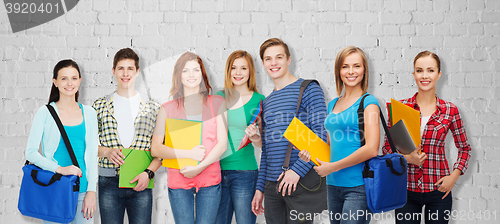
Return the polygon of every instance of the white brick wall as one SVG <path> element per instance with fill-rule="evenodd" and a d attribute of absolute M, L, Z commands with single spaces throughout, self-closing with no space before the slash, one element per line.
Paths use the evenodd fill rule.
<path fill-rule="evenodd" d="M 201 1 L 193 0 L 170 0 L 126 1 L 83 0 L 69 13 L 38 27 L 13 34 L 3 4 L 0 9 L 0 143 L 0 223 L 40 223 L 39 221 L 24 217 L 17 212 L 17 201 L 26 141 L 36 109 L 46 103 L 51 81 L 51 70 L 56 62 L 65 58 L 73 58 L 80 64 L 83 74 L 81 102 L 87 104 L 115 89 L 111 73 L 112 59 L 117 50 L 124 47 L 131 47 L 139 53 L 143 71 L 160 60 L 164 62 L 187 50 L 196 51 L 205 62 L 214 88 L 222 88 L 224 61 L 233 50 L 242 49 L 249 51 L 256 61 L 259 88 L 266 96 L 272 89 L 272 83 L 263 70 L 258 51 L 261 43 L 271 37 L 279 37 L 289 44 L 292 54 L 292 72 L 295 76 L 320 79 L 328 100 L 335 97 L 333 69 L 336 52 L 349 43 L 361 47 L 367 53 L 371 68 L 369 92 L 373 93 L 382 103 L 392 98 L 400 99 L 412 96 L 417 89 L 411 76 L 413 57 L 422 50 L 435 51 L 442 59 L 443 74 L 437 95 L 456 104 L 461 112 L 473 151 L 468 172 L 460 178 L 453 192 L 454 209 L 497 212 L 487 220 L 457 220 L 450 223 L 497 223 L 500 218 L 500 180 L 499 176 L 500 105 L 500 0 L 369 0 L 308 1 L 288 0 L 258 1 L 224 0 Z M 153 223 L 174 223 L 166 191 L 166 172 L 161 168 L 154 193 Z M 153 97 L 166 101 L 172 69 L 146 73 L 146 80 Z M 456 151 L 450 134 L 447 147 L 454 159 Z M 371 223 L 392 223 L 392 220 L 379 220 Z M 258 218 L 259 223 L 264 223 L 262 216 Z M 138 82 L 144 90 L 144 81 Z"/>

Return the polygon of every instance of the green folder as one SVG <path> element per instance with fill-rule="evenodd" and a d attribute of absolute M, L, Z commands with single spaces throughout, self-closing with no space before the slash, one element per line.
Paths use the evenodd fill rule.
<path fill-rule="evenodd" d="M 388 112 L 388 117 L 390 121 L 391 125 L 391 127 L 395 125 L 394 124 L 392 121 L 393 120 L 392 117 L 392 106 L 390 102 L 386 102 L 386 104 Z"/>
<path fill-rule="evenodd" d="M 129 149 L 122 149 L 122 153 L 125 155 L 124 164 L 120 166 L 119 179 L 119 188 L 134 188 L 137 184 L 137 182 L 130 184 L 130 181 L 145 170 L 149 166 L 153 159 L 150 151 Z M 149 181 L 148 188 L 152 189 L 154 186 L 154 178 Z"/>

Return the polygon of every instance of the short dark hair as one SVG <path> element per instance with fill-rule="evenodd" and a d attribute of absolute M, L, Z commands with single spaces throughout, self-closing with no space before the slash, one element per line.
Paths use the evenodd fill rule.
<path fill-rule="evenodd" d="M 135 61 L 136 70 L 137 69 L 139 69 L 139 58 L 138 56 L 132 49 L 128 48 L 124 48 L 120 50 L 115 54 L 113 62 L 113 69 L 115 69 L 118 62 L 125 59 L 130 59 Z"/>
<path fill-rule="evenodd" d="M 283 46 L 284 49 L 287 57 L 287 60 L 290 56 L 290 52 L 288 47 L 286 43 L 284 43 L 281 39 L 277 38 L 273 38 L 266 40 L 260 47 L 260 57 L 262 61 L 263 59 L 265 50 L 270 47 L 275 46 Z"/>
<path fill-rule="evenodd" d="M 80 70 L 78 64 L 74 61 L 70 59 L 66 59 L 58 62 L 55 66 L 53 70 L 53 79 L 57 79 L 58 77 L 58 72 L 62 69 L 68 67 L 72 67 L 76 69 L 79 75 L 79 79 L 81 76 Z M 49 97 L 49 102 L 47 103 L 55 102 L 59 101 L 60 95 L 59 89 L 56 87 L 54 83 L 52 83 L 52 86 L 51 91 Z M 75 101 L 78 102 L 79 92 L 78 90 L 75 95 Z"/>

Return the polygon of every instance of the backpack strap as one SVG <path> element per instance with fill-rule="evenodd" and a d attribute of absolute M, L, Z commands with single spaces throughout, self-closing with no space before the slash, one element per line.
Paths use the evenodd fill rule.
<path fill-rule="evenodd" d="M 366 94 L 361 100 L 359 107 L 357 111 L 358 115 L 359 134 L 360 136 L 361 146 L 363 146 L 366 144 L 364 134 L 364 99 L 370 94 Z M 379 107 L 380 114 L 380 118 L 389 143 L 391 148 L 391 153 L 395 153 L 394 152 L 395 147 L 390 134 L 384 117 L 380 108 Z M 363 178 L 374 178 L 374 172 L 370 170 L 369 162 L 368 161 L 370 160 L 368 160 L 364 162 L 365 164 L 364 168 L 362 172 L 363 176 Z"/>
<path fill-rule="evenodd" d="M 357 111 L 358 116 L 359 134 L 360 136 L 361 146 L 363 146 L 366 144 L 364 134 L 364 101 L 366 97 L 370 95 L 371 94 L 366 94 L 366 95 L 362 97 L 359 107 Z M 385 132 L 389 143 L 391 148 L 390 150 L 392 154 L 396 151 L 393 150 L 396 149 L 392 140 L 392 138 L 389 132 L 389 130 L 384 117 L 380 108 L 379 109 L 381 122 L 383 126 Z"/>

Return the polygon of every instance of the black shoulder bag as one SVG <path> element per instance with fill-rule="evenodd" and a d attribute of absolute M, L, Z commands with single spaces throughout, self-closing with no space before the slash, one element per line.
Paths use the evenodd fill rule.
<path fill-rule="evenodd" d="M 326 178 L 319 176 L 312 167 L 307 174 L 299 180 L 296 190 L 290 195 L 285 195 L 284 199 L 287 206 L 290 210 L 295 210 L 299 213 L 310 214 L 320 213 L 327 209 L 327 195 Z M 319 86 L 319 83 L 315 80 L 304 80 L 301 85 L 297 103 L 296 116 L 298 116 L 298 113 L 304 91 L 311 82 L 316 82 Z M 293 145 L 289 142 L 283 165 L 283 172 L 286 172 L 289 168 L 289 164 Z M 278 186 L 281 180 L 278 181 Z"/>

